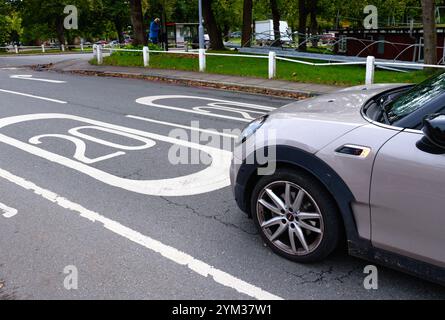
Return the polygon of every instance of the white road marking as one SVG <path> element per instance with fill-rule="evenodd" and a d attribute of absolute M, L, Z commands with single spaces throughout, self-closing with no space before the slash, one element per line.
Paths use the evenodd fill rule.
<path fill-rule="evenodd" d="M 34 95 L 24 93 L 13 91 L 8 90 L 0 89 L 0 92 L 12 94 L 23 96 L 31 98 L 53 102 L 61 104 L 67 104 L 67 102 L 55 99 L 48 98 Z"/>
<path fill-rule="evenodd" d="M 148 106 L 183 112 L 203 115 L 213 117 L 226 119 L 244 122 L 248 123 L 251 122 L 251 119 L 242 118 L 219 114 L 212 113 L 208 111 L 203 111 L 170 106 L 154 103 L 158 100 L 173 99 L 195 99 L 207 101 L 214 101 L 203 106 L 196 106 L 199 107 L 205 107 L 218 108 L 219 105 L 224 105 L 219 109 L 228 111 L 227 105 L 236 106 L 240 107 L 239 111 L 243 112 L 249 112 L 249 109 L 259 110 L 265 111 L 267 112 L 275 110 L 276 108 L 264 106 L 231 101 L 208 98 L 196 96 L 172 95 L 165 95 L 163 96 L 155 96 L 143 97 L 136 100 L 136 104 L 137 103 Z M 234 111 L 232 106 L 231 111 Z M 242 109 L 243 108 L 248 108 L 248 109 Z"/>
<path fill-rule="evenodd" d="M 38 78 L 33 78 L 33 76 L 31 75 L 11 75 L 10 78 L 15 79 L 28 80 L 44 82 L 58 84 L 66 83 L 66 81 L 55 80 Z"/>
<path fill-rule="evenodd" d="M 200 171 L 195 173 L 175 178 L 152 180 L 136 180 L 118 177 L 75 160 L 53 153 L 32 145 L 10 137 L 0 134 L 0 141 L 47 160 L 71 168 L 109 185 L 142 194 L 157 196 L 184 196 L 202 194 L 228 187 L 230 183 L 229 170 L 232 157 L 231 152 L 170 137 L 89 119 L 77 116 L 65 114 L 31 114 L 27 115 L 16 116 L 0 119 L 0 128 L 27 121 L 53 119 L 64 119 L 77 121 L 87 123 L 92 125 L 124 132 L 168 143 L 202 151 L 210 155 L 212 161 L 211 165 Z"/>
<path fill-rule="evenodd" d="M 238 292 L 260 300 L 282 300 L 282 298 L 266 291 L 256 286 L 242 280 L 228 273 L 218 269 L 181 251 L 125 226 L 98 213 L 87 209 L 82 206 L 67 199 L 51 191 L 42 188 L 33 183 L 15 175 L 5 170 L 0 169 L 0 177 L 5 179 L 50 201 L 61 207 L 71 211 L 88 220 L 93 223 L 97 222 L 102 224 L 104 228 L 133 242 L 159 254 L 175 263 L 186 267 L 196 273 L 206 278 L 211 277 L 215 282 L 227 287 L 234 289 Z"/>
<path fill-rule="evenodd" d="M 143 117 L 136 116 L 130 115 L 125 116 L 129 118 L 130 118 L 144 121 L 168 126 L 173 127 L 181 128 L 189 130 L 194 131 L 212 134 L 224 137 L 235 139 L 239 137 L 236 135 L 226 133 L 222 133 L 218 131 L 214 130 L 210 130 L 202 129 L 190 126 L 181 125 L 179 124 L 156 120 Z"/>
<path fill-rule="evenodd" d="M 17 70 L 20 68 L 12 67 L 2 67 L 4 68 L 0 68 L 0 70 Z"/>
<path fill-rule="evenodd" d="M 4 212 L 2 214 L 2 216 L 6 218 L 10 218 L 14 216 L 18 213 L 18 210 L 14 208 L 12 208 L 2 203 L 0 203 L 0 212 Z"/>

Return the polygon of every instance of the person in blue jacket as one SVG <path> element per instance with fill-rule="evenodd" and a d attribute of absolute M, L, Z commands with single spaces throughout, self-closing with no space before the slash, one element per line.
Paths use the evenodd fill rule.
<path fill-rule="evenodd" d="M 150 30 L 149 37 L 150 41 L 154 44 L 158 44 L 159 40 L 160 23 L 160 19 L 158 18 L 157 18 L 153 20 L 150 25 Z"/>

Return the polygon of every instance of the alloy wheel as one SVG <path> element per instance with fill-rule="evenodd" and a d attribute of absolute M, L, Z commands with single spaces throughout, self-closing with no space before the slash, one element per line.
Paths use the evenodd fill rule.
<path fill-rule="evenodd" d="M 257 202 L 257 215 L 259 223 L 263 233 L 274 246 L 288 254 L 301 256 L 309 254 L 317 249 L 323 238 L 324 230 L 323 217 L 318 205 L 312 196 L 305 190 L 299 186 L 289 181 L 276 181 L 263 188 L 259 195 Z"/>

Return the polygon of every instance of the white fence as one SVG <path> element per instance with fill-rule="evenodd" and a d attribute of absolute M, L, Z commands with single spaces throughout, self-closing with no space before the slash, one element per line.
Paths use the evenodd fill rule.
<path fill-rule="evenodd" d="M 206 56 L 214 56 L 237 57 L 256 59 L 268 59 L 268 78 L 272 79 L 276 78 L 277 70 L 277 60 L 286 61 L 292 63 L 308 65 L 316 67 L 352 65 L 362 65 L 366 66 L 365 84 L 374 84 L 375 67 L 377 66 L 412 67 L 414 65 L 420 68 L 432 68 L 445 69 L 445 65 L 435 65 L 406 63 L 400 62 L 386 62 L 376 61 L 375 57 L 371 56 L 367 57 L 366 61 L 342 62 L 314 63 L 306 61 L 286 58 L 282 57 L 278 57 L 274 51 L 270 51 L 268 55 L 256 55 L 234 54 L 214 53 L 208 52 L 204 49 L 200 49 L 197 51 L 160 51 L 150 50 L 146 46 L 142 50 L 132 49 L 108 48 L 98 45 L 93 45 L 93 54 L 99 64 L 103 64 L 103 52 L 107 50 L 110 52 L 117 51 L 138 52 L 142 52 L 143 63 L 146 68 L 150 65 L 150 53 L 178 54 L 199 55 L 199 72 L 205 72 L 206 68 Z"/>
<path fill-rule="evenodd" d="M 80 49 L 81 52 L 87 51 L 88 48 L 92 48 L 94 46 L 92 45 L 81 44 L 79 45 L 68 45 L 54 46 L 52 45 L 48 46 L 43 44 L 40 46 L 18 46 L 16 45 L 12 46 L 12 45 L 8 46 L 0 47 L 0 49 L 4 49 L 12 52 L 16 54 L 18 54 L 29 51 L 39 51 L 43 53 L 45 53 L 50 50 L 55 50 L 59 51 L 64 52 L 68 49 L 72 48 L 75 49 Z"/>

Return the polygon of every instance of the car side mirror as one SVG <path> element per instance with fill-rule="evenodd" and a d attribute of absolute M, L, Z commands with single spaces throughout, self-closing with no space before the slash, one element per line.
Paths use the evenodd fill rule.
<path fill-rule="evenodd" d="M 445 114 L 433 114 L 425 117 L 423 121 L 423 126 L 422 130 L 425 136 L 417 143 L 417 147 L 421 150 L 429 153 L 438 154 L 445 154 Z"/>

